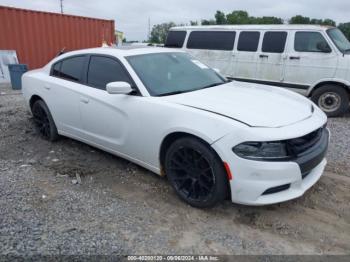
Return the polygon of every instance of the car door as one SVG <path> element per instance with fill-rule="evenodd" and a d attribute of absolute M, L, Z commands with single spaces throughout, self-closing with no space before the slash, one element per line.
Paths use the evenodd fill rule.
<path fill-rule="evenodd" d="M 258 49 L 260 38 L 260 31 L 241 31 L 239 35 L 237 47 L 237 51 L 235 53 L 235 57 L 234 78 L 241 80 L 252 79 L 256 79 L 257 66 L 259 58 Z"/>
<path fill-rule="evenodd" d="M 129 82 L 133 87 L 135 85 L 120 61 L 113 57 L 98 55 L 90 55 L 89 62 L 87 69 L 86 80 L 86 87 L 80 98 L 80 108 L 83 128 L 84 130 L 84 138 L 90 142 L 118 152 L 125 152 L 124 146 L 130 130 L 130 117 L 129 112 L 131 112 L 130 108 L 137 108 L 137 100 L 141 97 L 136 95 L 110 94 L 106 92 L 106 85 L 111 82 L 120 81 Z"/>
<path fill-rule="evenodd" d="M 286 55 L 285 53 L 286 49 L 286 45 L 288 33 L 285 31 L 266 31 L 264 34 L 261 50 L 259 54 L 257 66 L 257 79 L 261 80 L 267 84 L 275 84 L 283 81 L 283 76 L 284 64 Z"/>
<path fill-rule="evenodd" d="M 304 89 L 306 90 L 309 86 L 317 82 L 321 79 L 333 78 L 335 74 L 338 62 L 338 56 L 336 52 L 332 50 L 326 39 L 321 32 L 309 31 L 297 31 L 293 33 L 293 44 L 290 48 L 290 52 L 286 61 L 284 81 L 289 84 L 293 84 L 295 88 Z"/>
<path fill-rule="evenodd" d="M 57 62 L 52 66 L 50 74 L 44 84 L 45 99 L 59 131 L 64 134 L 80 137 L 82 133 L 82 129 L 79 106 L 80 94 L 85 88 L 85 87 L 82 83 L 83 74 L 87 56 L 83 55 L 76 55 L 64 59 Z"/>
<path fill-rule="evenodd" d="M 236 31 L 192 31 L 188 38 L 187 44 L 187 48 L 188 52 L 202 62 L 208 65 L 213 68 L 220 70 L 221 73 L 226 76 L 233 76 L 233 60 L 233 49 L 235 41 L 236 35 Z"/>

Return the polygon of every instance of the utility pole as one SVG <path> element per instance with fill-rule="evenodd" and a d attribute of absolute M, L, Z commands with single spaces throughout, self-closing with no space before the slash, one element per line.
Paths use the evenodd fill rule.
<path fill-rule="evenodd" d="M 60 6 L 61 14 L 63 14 L 63 0 L 60 0 Z"/>

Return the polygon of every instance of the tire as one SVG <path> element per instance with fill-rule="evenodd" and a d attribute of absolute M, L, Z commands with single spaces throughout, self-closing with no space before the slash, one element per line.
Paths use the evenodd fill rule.
<path fill-rule="evenodd" d="M 335 117 L 340 116 L 347 112 L 349 108 L 349 93 L 343 88 L 339 86 L 335 85 L 324 85 L 314 91 L 310 99 L 323 111 L 330 117 Z"/>
<path fill-rule="evenodd" d="M 38 100 L 33 104 L 32 108 L 32 112 L 34 120 L 36 127 L 36 129 L 41 136 L 45 139 L 52 142 L 57 140 L 59 136 L 58 133 L 57 128 L 52 117 L 50 112 L 46 104 L 43 100 Z"/>
<path fill-rule="evenodd" d="M 173 188 L 181 199 L 193 207 L 206 208 L 212 207 L 223 201 L 226 197 L 228 193 L 228 181 L 226 172 L 223 164 L 220 158 L 212 148 L 198 139 L 191 137 L 185 137 L 177 140 L 171 144 L 166 153 L 165 160 L 165 172 Z"/>

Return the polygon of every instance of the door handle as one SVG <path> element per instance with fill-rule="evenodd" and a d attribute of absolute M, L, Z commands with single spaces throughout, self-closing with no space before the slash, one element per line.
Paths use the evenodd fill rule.
<path fill-rule="evenodd" d="M 90 103 L 89 102 L 89 99 L 84 97 L 82 97 L 81 96 L 80 101 L 86 104 Z"/>
<path fill-rule="evenodd" d="M 300 60 L 300 57 L 296 56 L 290 56 L 289 59 L 292 60 Z"/>
<path fill-rule="evenodd" d="M 261 58 L 268 58 L 270 56 L 261 54 L 258 56 Z"/>
<path fill-rule="evenodd" d="M 52 88 L 47 84 L 45 84 L 44 87 L 46 90 L 50 90 Z"/>

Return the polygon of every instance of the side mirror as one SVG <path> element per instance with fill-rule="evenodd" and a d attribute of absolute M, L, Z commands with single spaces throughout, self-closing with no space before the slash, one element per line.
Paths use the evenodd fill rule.
<path fill-rule="evenodd" d="M 129 94 L 133 91 L 134 91 L 129 83 L 125 82 L 111 82 L 106 85 L 106 89 L 109 94 Z"/>
<path fill-rule="evenodd" d="M 318 47 L 316 48 L 322 52 L 326 53 L 330 53 L 332 51 L 328 44 L 325 42 L 318 42 L 316 47 Z"/>

